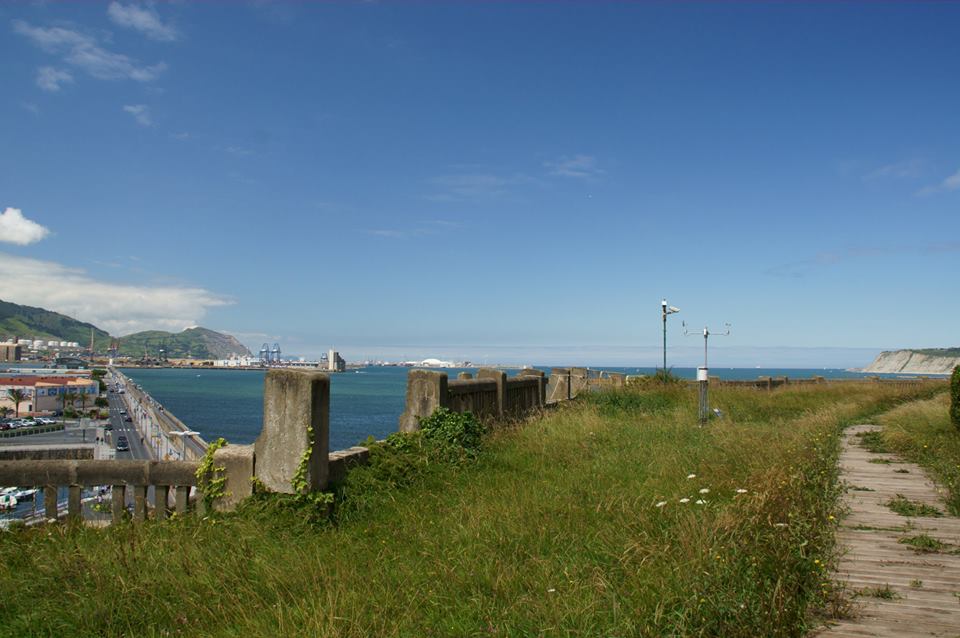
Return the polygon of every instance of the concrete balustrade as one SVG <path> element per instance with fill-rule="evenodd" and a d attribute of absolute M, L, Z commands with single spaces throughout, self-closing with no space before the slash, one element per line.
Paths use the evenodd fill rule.
<path fill-rule="evenodd" d="M 171 489 L 175 494 L 175 512 L 187 513 L 190 489 L 197 484 L 196 473 L 199 463 L 183 461 L 85 460 L 19 460 L 14 461 L 0 461 L 0 485 L 32 486 L 43 490 L 44 513 L 46 519 L 59 519 L 58 494 L 59 488 L 66 487 L 68 493 L 66 514 L 69 520 L 78 520 L 82 518 L 81 494 L 84 487 L 111 486 L 112 496 L 112 521 L 119 522 L 126 508 L 128 490 L 134 505 L 134 520 L 146 520 L 148 507 L 147 498 L 148 488 L 154 487 L 153 509 L 157 518 L 167 517 Z"/>
<path fill-rule="evenodd" d="M 326 489 L 330 483 L 343 481 L 351 467 L 368 462 L 369 450 L 361 446 L 329 453 L 329 423 L 330 379 L 325 373 L 305 370 L 269 370 L 265 378 L 263 429 L 253 445 L 227 445 L 213 452 L 213 468 L 217 476 L 226 479 L 223 493 L 213 502 L 217 510 L 231 510 L 253 493 L 255 482 L 270 491 L 294 494 L 296 473 L 302 469 L 303 489 L 310 491 Z M 152 509 L 147 497 L 153 491 L 152 513 L 156 520 L 166 519 L 171 512 L 186 513 L 190 507 L 191 490 L 197 486 L 196 472 L 201 463 L 190 461 L 55 460 L 0 461 L 0 485 L 41 486 L 46 518 L 59 518 L 58 488 L 68 487 L 66 514 L 71 519 L 82 518 L 81 487 L 112 485 L 111 516 L 114 523 L 123 517 L 129 501 L 133 502 L 133 520 L 144 521 Z M 432 370 L 411 370 L 408 374 L 405 409 L 399 423 L 399 431 L 412 432 L 419 430 L 419 421 L 442 407 L 457 412 L 471 412 L 490 424 L 520 418 L 558 402 L 569 400 L 595 386 L 624 386 L 627 377 L 619 373 L 602 373 L 584 368 L 553 368 L 548 378 L 542 370 L 527 369 L 510 378 L 501 369 L 481 368 L 475 376 L 463 372 L 450 382 L 446 373 Z M 203 508 L 203 498 L 195 498 L 198 510 Z"/>

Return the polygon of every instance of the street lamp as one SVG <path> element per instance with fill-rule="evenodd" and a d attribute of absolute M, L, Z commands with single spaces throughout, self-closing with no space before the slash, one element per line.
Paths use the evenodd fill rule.
<path fill-rule="evenodd" d="M 184 431 L 170 431 L 169 434 L 180 438 L 182 447 L 182 459 L 186 460 L 186 436 L 195 436 L 201 434 L 197 431 L 187 430 Z"/>
<path fill-rule="evenodd" d="M 666 300 L 662 299 L 661 305 L 662 309 L 663 333 L 663 370 L 666 375 L 667 364 L 666 362 L 667 348 L 667 315 L 677 313 L 681 310 L 676 307 L 668 305 Z"/>

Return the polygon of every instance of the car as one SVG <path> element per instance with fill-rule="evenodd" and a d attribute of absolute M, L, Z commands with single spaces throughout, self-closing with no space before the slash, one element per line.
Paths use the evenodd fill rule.
<path fill-rule="evenodd" d="M 116 442 L 116 451 L 129 451 L 129 444 L 127 438 L 124 436 L 119 436 Z"/>
<path fill-rule="evenodd" d="M 113 426 L 112 423 L 109 422 L 104 425 L 104 430 L 107 431 L 111 431 L 113 430 Z"/>
<path fill-rule="evenodd" d="M 126 416 L 124 416 L 123 421 L 126 422 L 132 422 L 132 418 L 128 415 Z"/>

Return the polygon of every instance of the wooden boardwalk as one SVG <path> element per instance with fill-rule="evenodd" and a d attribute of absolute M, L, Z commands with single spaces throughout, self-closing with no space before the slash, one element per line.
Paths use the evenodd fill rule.
<path fill-rule="evenodd" d="M 849 511 L 841 526 L 838 539 L 844 551 L 834 578 L 853 598 L 854 606 L 848 619 L 832 621 L 816 635 L 821 638 L 842 638 L 870 636 L 891 637 L 960 637 L 960 518 L 948 516 L 940 491 L 916 464 L 904 462 L 894 455 L 871 453 L 860 445 L 859 433 L 882 429 L 877 426 L 861 425 L 846 429 L 840 463 L 842 478 L 848 486 L 845 498 Z M 899 496 L 933 506 L 944 513 L 944 517 L 904 517 L 892 511 L 885 503 Z M 899 540 L 925 536 L 945 544 L 938 551 L 920 552 Z M 890 463 L 875 462 L 884 458 Z"/>

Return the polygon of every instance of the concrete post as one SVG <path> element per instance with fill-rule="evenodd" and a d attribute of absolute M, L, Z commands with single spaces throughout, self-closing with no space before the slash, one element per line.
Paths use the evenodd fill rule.
<path fill-rule="evenodd" d="M 68 488 L 68 518 L 72 521 L 82 520 L 82 509 L 81 486 L 77 485 L 70 485 Z"/>
<path fill-rule="evenodd" d="M 254 473 L 267 489 L 282 493 L 295 493 L 291 483 L 303 459 L 306 458 L 306 472 L 307 490 L 312 491 L 325 489 L 328 477 L 330 376 L 319 372 L 302 370 L 272 369 L 265 376 L 263 429 L 254 446 Z"/>
<path fill-rule="evenodd" d="M 47 520 L 52 519 L 56 520 L 58 518 L 57 495 L 57 485 L 46 485 L 44 488 L 44 504 L 45 516 Z"/>
<path fill-rule="evenodd" d="M 148 486 L 144 485 L 133 485 L 134 509 L 134 521 L 141 522 L 146 520 L 147 514 L 147 492 Z"/>
<path fill-rule="evenodd" d="M 449 403 L 448 386 L 448 378 L 446 373 L 427 370 L 409 370 L 408 375 L 405 412 L 400 416 L 399 431 L 404 432 L 414 432 L 420 430 L 419 419 L 429 417 L 438 407 L 448 407 Z"/>
<path fill-rule="evenodd" d="M 543 408 L 546 404 L 546 395 L 547 381 L 544 371 L 532 368 L 523 370 L 517 375 L 521 377 L 537 377 L 540 382 L 540 386 L 538 407 Z"/>
<path fill-rule="evenodd" d="M 112 521 L 115 525 L 121 522 L 125 508 L 125 485 L 120 484 L 118 485 L 113 485 L 111 491 L 111 501 Z"/>
<path fill-rule="evenodd" d="M 168 514 L 169 486 L 165 485 L 158 485 L 154 487 L 154 511 L 156 520 L 162 520 L 167 518 Z"/>
<path fill-rule="evenodd" d="M 490 379 L 495 381 L 497 386 L 497 414 L 498 418 L 503 419 L 507 412 L 509 406 L 506 405 L 506 381 L 507 377 L 506 373 L 496 369 L 486 368 L 480 368 L 477 373 L 477 379 Z"/>
<path fill-rule="evenodd" d="M 463 371 L 458 373 L 457 378 L 459 380 L 469 380 L 473 378 L 473 375 L 469 372 L 468 372 Z"/>
<path fill-rule="evenodd" d="M 232 511 L 243 500 L 253 494 L 253 484 L 252 480 L 255 470 L 254 445 L 228 445 L 214 452 L 213 461 L 214 467 L 224 467 L 222 474 L 226 479 L 223 497 L 214 502 L 214 508 L 219 511 Z"/>
<path fill-rule="evenodd" d="M 188 486 L 177 486 L 175 492 L 175 512 L 179 515 L 186 514 L 188 510 L 190 487 Z"/>

